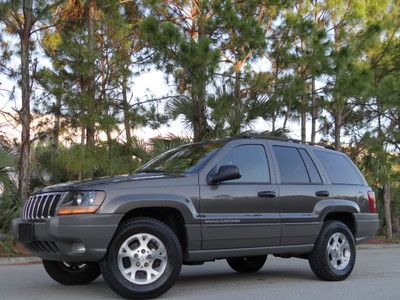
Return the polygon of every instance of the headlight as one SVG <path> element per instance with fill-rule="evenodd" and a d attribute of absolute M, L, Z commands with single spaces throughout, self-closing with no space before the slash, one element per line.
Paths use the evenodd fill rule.
<path fill-rule="evenodd" d="M 69 192 L 63 200 L 58 209 L 57 212 L 58 215 L 81 214 L 95 213 L 103 202 L 105 198 L 105 192 L 101 191 L 72 191 L 74 192 Z"/>

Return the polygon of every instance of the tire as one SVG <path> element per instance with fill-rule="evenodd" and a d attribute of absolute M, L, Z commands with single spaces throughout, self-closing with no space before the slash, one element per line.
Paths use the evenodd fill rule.
<path fill-rule="evenodd" d="M 313 251 L 309 254 L 308 258 L 310 266 L 313 272 L 319 279 L 327 281 L 341 281 L 347 278 L 351 273 L 354 267 L 356 259 L 356 249 L 353 235 L 349 228 L 344 223 L 337 221 L 329 221 L 324 226 L 315 244 Z"/>
<path fill-rule="evenodd" d="M 66 285 L 84 285 L 90 283 L 99 277 L 101 273 L 98 263 L 91 262 L 83 263 L 70 263 L 66 262 L 54 261 L 43 260 L 43 265 L 46 271 L 51 278 L 60 283 Z"/>
<path fill-rule="evenodd" d="M 179 276 L 182 264 L 182 249 L 179 241 L 173 230 L 165 224 L 155 219 L 147 218 L 140 218 L 131 220 L 122 224 L 119 228 L 110 244 L 105 258 L 101 261 L 100 266 L 103 277 L 112 289 L 119 295 L 128 299 L 148 299 L 157 297 L 163 294 L 169 290 Z"/>
<path fill-rule="evenodd" d="M 237 272 L 242 273 L 251 273 L 259 271 L 263 266 L 264 265 L 267 258 L 267 256 L 253 256 L 251 257 L 241 257 L 229 258 L 228 257 L 227 262 L 231 268 Z"/>

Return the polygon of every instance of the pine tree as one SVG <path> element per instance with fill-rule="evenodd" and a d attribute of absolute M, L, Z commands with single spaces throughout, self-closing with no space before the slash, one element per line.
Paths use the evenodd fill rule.
<path fill-rule="evenodd" d="M 173 116 L 184 115 L 187 122 L 193 130 L 194 141 L 200 141 L 206 138 L 209 131 L 207 104 L 207 86 L 211 81 L 219 61 L 219 50 L 215 48 L 213 43 L 218 39 L 218 33 L 214 25 L 216 16 L 213 7 L 213 1 L 206 1 L 192 0 L 190 1 L 169 1 L 167 6 L 164 1 L 153 3 L 148 7 L 149 15 L 141 25 L 142 37 L 156 52 L 155 58 L 159 65 L 169 74 L 173 74 L 180 96 L 173 99 L 167 107 Z"/>
<path fill-rule="evenodd" d="M 13 0 L 11 1 L 3 1 L 0 5 L 0 22 L 6 25 L 8 31 L 17 36 L 19 42 L 20 64 L 18 74 L 20 78 L 21 92 L 21 109 L 19 112 L 19 121 L 21 125 L 21 141 L 19 163 L 19 189 L 22 201 L 28 196 L 29 188 L 29 166 L 31 137 L 30 133 L 31 117 L 32 73 L 31 74 L 33 62 L 31 54 L 34 43 L 32 39 L 32 33 L 39 32 L 43 29 L 43 23 L 45 23 L 52 11 L 64 1 L 49 1 L 21 0 L 17 1 Z"/>

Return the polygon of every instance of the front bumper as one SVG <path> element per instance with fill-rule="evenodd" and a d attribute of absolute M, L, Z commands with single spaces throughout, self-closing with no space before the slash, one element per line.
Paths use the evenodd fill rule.
<path fill-rule="evenodd" d="M 109 244 L 123 216 L 122 214 L 83 214 L 79 215 L 57 216 L 42 222 L 27 222 L 19 218 L 13 220 L 12 225 L 13 234 L 20 240 L 20 226 L 26 228 L 31 228 L 32 233 L 32 237 L 29 241 L 25 240 L 21 241 L 26 248 L 35 256 L 48 260 L 77 262 L 84 261 L 100 261 L 106 253 Z M 83 245 L 85 250 L 84 252 L 77 250 L 77 245 Z M 22 224 L 33 224 L 27 226 Z"/>
<path fill-rule="evenodd" d="M 368 213 L 357 213 L 359 214 L 355 214 L 356 228 L 357 232 L 356 237 L 356 243 L 358 244 L 368 240 L 369 239 L 375 235 L 379 227 L 379 218 L 378 214 Z"/>

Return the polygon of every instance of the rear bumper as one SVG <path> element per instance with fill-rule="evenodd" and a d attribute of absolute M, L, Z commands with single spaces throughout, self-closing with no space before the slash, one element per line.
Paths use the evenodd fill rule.
<path fill-rule="evenodd" d="M 88 214 L 82 215 L 58 216 L 44 222 L 36 222 L 31 225 L 33 234 L 31 240 L 27 241 L 21 241 L 26 248 L 35 256 L 48 260 L 67 261 L 75 262 L 84 261 L 100 261 L 106 253 L 109 244 L 114 234 L 123 215 L 117 214 Z M 27 224 L 21 218 L 13 219 L 12 226 L 12 230 L 15 236 L 19 238 L 19 230 L 20 224 Z M 77 249 L 82 244 L 86 250 L 82 253 L 82 247 L 79 252 Z"/>
<path fill-rule="evenodd" d="M 359 214 L 355 214 L 355 218 L 357 229 L 356 240 L 357 244 L 361 243 L 366 241 L 375 235 L 379 227 L 379 218 L 378 214 L 366 213 L 357 213 Z"/>

